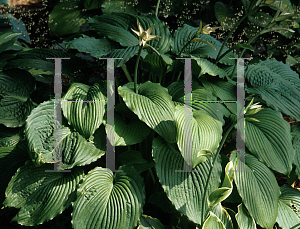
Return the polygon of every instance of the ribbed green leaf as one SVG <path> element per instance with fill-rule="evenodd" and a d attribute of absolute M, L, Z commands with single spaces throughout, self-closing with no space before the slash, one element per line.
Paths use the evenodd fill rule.
<path fill-rule="evenodd" d="M 208 174 L 211 166 L 208 160 L 199 164 L 194 168 L 195 172 L 184 172 L 184 161 L 179 151 L 176 150 L 171 144 L 166 142 L 160 138 L 155 138 L 152 145 L 153 150 L 152 153 L 156 164 L 155 166 L 158 177 L 161 184 L 168 197 L 179 212 L 185 214 L 192 222 L 199 224 L 203 223 L 201 219 L 202 211 L 207 209 L 207 201 L 204 202 L 205 209 L 202 209 L 202 203 L 205 185 L 206 185 Z M 208 196 L 214 190 L 218 188 L 220 183 L 221 169 L 220 160 L 216 160 L 209 183 L 207 192 Z"/>
<path fill-rule="evenodd" d="M 0 166 L 1 170 L 0 183 L 1 183 L 0 190 L 0 199 L 1 205 L 4 200 L 5 196 L 5 190 L 11 178 L 15 173 L 19 167 L 23 166 L 28 159 L 29 159 L 28 150 L 26 146 L 26 142 L 24 141 L 20 141 L 19 144 L 14 145 L 5 147 L 4 146 L 0 147 Z M 10 138 L 11 141 L 14 141 L 13 138 Z M 12 136 L 15 137 L 17 136 Z"/>
<path fill-rule="evenodd" d="M 197 36 L 197 37 L 202 39 L 213 45 L 216 48 L 214 49 L 209 45 L 202 42 L 192 42 L 184 49 L 182 53 L 187 55 L 190 54 L 194 56 L 204 58 L 209 57 L 215 60 L 217 56 L 222 45 L 222 43 L 209 35 L 205 34 L 201 34 Z M 198 27 L 194 27 L 184 24 L 184 26 L 177 29 L 174 33 L 174 44 L 172 48 L 172 52 L 177 55 L 178 55 L 183 48 L 192 38 L 198 31 Z M 223 64 L 230 65 L 234 65 L 236 60 L 230 59 L 237 56 L 231 52 L 222 58 L 219 62 Z M 228 50 L 228 48 L 224 47 L 222 54 Z"/>
<path fill-rule="evenodd" d="M 64 115 L 70 124 L 83 136 L 88 139 L 92 135 L 94 134 L 95 130 L 99 128 L 103 121 L 103 117 L 105 112 L 106 92 L 106 83 L 102 81 L 101 83 L 94 84 L 93 86 L 89 86 L 84 84 L 78 83 L 72 84 L 67 93 L 64 95 L 62 103 L 62 110 Z"/>
<path fill-rule="evenodd" d="M 163 229 L 165 228 L 158 219 L 154 218 L 151 217 L 146 215 L 142 215 L 140 219 L 139 225 L 137 229 Z"/>
<path fill-rule="evenodd" d="M 138 86 L 138 95 L 133 90 L 133 83 L 129 83 L 123 86 L 118 88 L 119 95 L 122 97 L 128 108 L 132 111 L 138 116 L 140 120 L 146 123 L 149 127 L 153 129 L 159 134 L 163 137 L 169 142 L 176 142 L 176 129 L 174 121 L 174 117 L 175 107 L 173 103 L 170 95 L 168 94 L 167 89 L 161 86 L 157 83 L 153 83 L 149 81 Z"/>
<path fill-rule="evenodd" d="M 269 108 L 265 108 L 254 115 L 248 116 L 259 120 L 259 122 L 255 121 L 245 121 L 245 132 L 246 140 L 245 142 L 247 147 L 253 155 L 257 157 L 260 161 L 265 163 L 267 166 L 276 171 L 288 175 L 291 171 L 295 153 L 292 144 L 290 132 L 290 127 L 289 123 L 284 120 L 280 112 L 275 111 Z"/>
<path fill-rule="evenodd" d="M 235 216 L 239 227 L 241 229 L 256 229 L 256 224 L 254 220 L 248 212 L 246 208 L 245 208 L 243 204 L 239 204 L 241 205 L 238 205 L 238 212 Z"/>
<path fill-rule="evenodd" d="M 192 102 L 191 104 L 193 109 L 198 110 L 202 112 L 204 112 L 208 114 L 215 119 L 220 121 L 224 124 L 225 122 L 223 118 L 223 116 L 229 117 L 230 113 L 222 104 L 214 102 L 213 103 L 209 103 L 209 101 L 217 101 L 217 97 L 213 96 L 211 91 L 207 90 L 204 88 L 200 86 L 195 82 L 193 80 L 192 85 Z M 184 106 L 184 95 L 184 81 L 177 81 L 179 82 L 175 82 L 171 83 L 168 87 L 168 91 L 171 96 L 173 101 Z"/>
<path fill-rule="evenodd" d="M 55 150 L 59 145 L 55 143 L 54 134 L 54 129 L 60 128 L 62 129 L 61 150 L 61 163 L 62 169 L 68 169 L 77 166 L 82 166 L 88 164 L 96 160 L 105 154 L 105 152 L 96 148 L 91 142 L 89 142 L 77 132 L 72 132 L 69 128 L 62 126 L 55 120 L 54 111 L 54 99 L 43 103 L 34 109 L 26 121 L 26 128 L 25 133 L 29 143 L 30 152 L 30 156 L 36 165 L 47 163 L 55 163 Z"/>
<path fill-rule="evenodd" d="M 264 61 L 260 61 L 258 64 L 249 65 L 245 73 L 245 76 L 247 85 L 246 90 L 248 93 L 255 94 L 259 94 L 264 101 L 266 101 L 267 105 L 275 110 L 280 111 L 285 114 L 290 115 L 292 119 L 300 121 L 300 82 L 299 75 L 291 69 L 288 65 L 278 61 L 274 59 L 268 59 Z"/>
<path fill-rule="evenodd" d="M 136 16 L 130 14 L 120 13 L 114 13 L 108 15 L 94 16 L 95 17 L 89 19 L 88 22 L 93 29 L 101 35 L 106 36 L 112 40 L 118 42 L 123 46 L 134 46 L 138 45 L 139 41 L 137 36 L 130 30 L 130 25 L 132 25 L 136 24 Z"/>
<path fill-rule="evenodd" d="M 81 52 L 89 53 L 93 56 L 97 58 L 103 56 L 104 56 L 110 53 L 116 48 L 116 44 L 110 40 L 106 38 L 97 39 L 93 37 L 85 36 L 87 35 L 81 35 L 83 36 L 79 38 L 75 38 L 75 39 L 66 43 L 66 48 L 71 49 L 76 49 Z"/>
<path fill-rule="evenodd" d="M 278 204 L 280 193 L 280 189 L 275 178 L 274 174 L 267 166 L 260 162 L 253 156 L 249 154 L 246 154 L 245 159 L 245 163 L 238 157 L 232 152 L 230 160 L 234 163 L 234 168 L 237 168 L 234 179 L 239 193 L 243 200 L 243 202 L 247 208 L 250 214 L 259 225 L 264 228 L 272 229 L 275 223 L 278 212 Z"/>
<path fill-rule="evenodd" d="M 225 71 L 222 69 L 218 67 L 218 66 L 207 60 L 202 58 L 198 58 L 194 60 L 200 68 L 198 72 L 195 74 L 199 77 L 200 77 L 205 74 L 208 74 L 212 76 L 217 76 L 217 74 L 220 78 L 224 78 L 227 75 Z M 193 74 L 196 69 L 196 71 L 198 70 L 193 67 Z M 196 66 L 195 66 L 196 68 L 198 67 Z"/>
<path fill-rule="evenodd" d="M 222 123 L 216 120 L 207 114 L 203 112 L 195 110 L 192 113 L 190 130 L 192 131 L 187 133 L 185 129 L 186 124 L 185 119 L 186 108 L 182 106 L 176 106 L 175 111 L 175 122 L 177 130 L 177 144 L 180 151 L 183 157 L 187 162 L 187 158 L 192 157 L 192 163 L 190 166 L 194 167 L 198 164 L 206 160 L 208 156 L 204 156 L 207 150 L 214 153 L 216 149 L 217 149 L 222 138 Z"/>
<path fill-rule="evenodd" d="M 228 81 L 218 80 L 214 80 L 214 82 L 213 83 L 205 80 L 200 79 L 204 87 L 208 90 L 212 92 L 214 96 L 216 96 L 222 100 L 223 101 L 235 101 L 237 100 L 236 95 L 236 86 L 231 83 Z M 236 114 L 236 103 L 230 102 L 228 103 L 224 102 L 224 103 L 229 110 L 234 114 Z"/>
<path fill-rule="evenodd" d="M 90 26 L 101 35 L 109 37 L 112 40 L 119 42 L 123 46 L 138 46 L 139 42 L 138 36 L 131 31 L 131 28 L 138 31 L 137 24 L 137 19 L 145 31 L 149 28 L 154 24 L 155 24 L 151 34 L 154 35 L 160 36 L 161 38 L 149 41 L 147 43 L 157 49 L 157 51 L 161 53 L 165 53 L 169 51 L 172 43 L 171 35 L 167 26 L 156 17 L 152 15 L 146 16 L 135 16 L 131 14 L 121 13 L 113 13 L 113 14 L 97 16 L 89 19 Z"/>
<path fill-rule="evenodd" d="M 8 127 L 18 127 L 23 126 L 27 117 L 30 113 L 34 106 L 29 96 L 34 91 L 35 87 L 35 81 L 33 77 L 27 72 L 19 69 L 11 70 L 0 72 L 0 124 L 3 124 Z"/>
<path fill-rule="evenodd" d="M 299 123 L 295 125 L 294 124 L 291 128 L 292 140 L 293 147 L 295 151 L 295 153 L 294 162 L 292 162 L 296 165 L 296 169 L 295 171 L 299 179 L 300 179 L 300 123 Z"/>
<path fill-rule="evenodd" d="M 0 34 L 0 53 L 1 53 L 10 48 L 10 47 L 14 45 L 14 44 L 17 40 L 21 34 L 22 33 L 17 33 L 13 31 L 7 31 L 7 32 Z"/>
<path fill-rule="evenodd" d="M 210 228 L 219 229 L 226 229 L 225 226 L 221 220 L 212 212 L 211 213 L 210 211 L 209 216 L 205 221 L 203 225 L 202 229 L 212 229 Z"/>
<path fill-rule="evenodd" d="M 63 0 L 54 6 L 53 10 L 50 12 L 49 17 L 49 22 L 48 24 L 50 32 L 51 35 L 60 36 L 75 33 L 80 32 L 80 27 L 84 24 L 86 20 L 84 17 L 83 10 L 81 9 L 80 0 Z"/>
<path fill-rule="evenodd" d="M 279 198 L 279 203 L 277 221 L 280 227 L 283 229 L 299 228 L 300 226 L 300 191 L 285 184 L 286 185 L 280 186 L 281 194 Z"/>
<path fill-rule="evenodd" d="M 108 138 L 111 143 L 114 142 L 115 147 L 116 146 L 124 146 L 133 145 L 142 142 L 149 134 L 151 130 L 147 125 L 139 120 L 132 121 L 128 123 L 118 114 L 116 112 L 114 115 L 114 127 L 110 125 L 106 124 L 106 130 Z M 109 138 L 113 134 L 111 134 L 114 130 L 114 140 Z"/>
<path fill-rule="evenodd" d="M 114 174 L 108 169 L 97 167 L 89 172 L 85 177 L 83 182 L 79 187 L 77 194 L 77 199 L 73 204 L 72 222 L 74 229 L 105 229 L 134 228 L 138 223 L 138 221 L 142 213 L 142 209 L 145 201 L 145 189 L 142 177 L 131 167 L 124 166 L 118 168 L 124 172 L 118 172 Z"/>
<path fill-rule="evenodd" d="M 82 169 L 77 168 L 73 168 L 71 172 L 64 173 L 60 172 L 45 172 L 45 170 L 50 170 L 54 167 L 50 165 L 46 165 L 36 168 L 32 162 L 28 161 L 23 167 L 19 168 L 16 174 L 12 178 L 6 190 L 7 199 L 3 202 L 5 206 L 20 208 L 20 210 L 17 215 L 12 219 L 22 225 L 31 226 L 41 224 L 52 219 L 70 206 L 72 201 L 74 201 L 76 197 L 75 193 L 76 187 L 81 179 L 83 178 L 84 172 Z"/>
<path fill-rule="evenodd" d="M 110 58 L 123 58 L 120 60 L 115 60 L 115 66 L 116 68 L 122 66 L 124 64 L 135 55 L 138 53 L 139 46 L 132 46 L 122 49 L 116 49 L 111 52 L 108 56 Z M 144 55 L 147 53 L 143 50 L 141 51 L 144 52 Z"/>

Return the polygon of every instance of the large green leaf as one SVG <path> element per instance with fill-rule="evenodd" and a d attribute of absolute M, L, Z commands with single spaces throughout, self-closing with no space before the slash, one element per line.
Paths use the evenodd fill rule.
<path fill-rule="evenodd" d="M 243 202 L 247 208 L 250 214 L 259 225 L 264 228 L 272 229 L 275 223 L 278 212 L 278 203 L 280 194 L 280 190 L 273 172 L 265 165 L 253 156 L 249 154 L 246 154 L 244 163 L 241 158 L 237 157 L 234 153 L 232 153 L 230 159 L 234 164 L 234 168 L 237 169 L 234 179 L 238 191 L 243 200 Z"/>
<path fill-rule="evenodd" d="M 28 150 L 26 146 L 26 142 L 25 141 L 21 141 L 15 145 L 9 146 L 8 147 L 2 146 L 0 148 L 0 165 L 1 171 L 0 184 L 1 182 L 0 191 L 0 199 L 1 205 L 4 200 L 5 196 L 5 190 L 11 178 L 15 173 L 19 167 L 24 165 L 27 160 L 29 159 Z M 5 140 L 9 145 L 9 141 L 13 141 L 14 143 L 16 137 L 19 135 L 14 135 L 9 138 L 9 140 L 6 138 Z M 0 141 L 3 140 L 5 139 L 1 139 Z"/>
<path fill-rule="evenodd" d="M 22 51 L 18 52 L 18 53 L 15 59 L 8 62 L 4 67 L 4 69 L 8 69 L 19 68 L 26 70 L 34 76 L 37 81 L 48 83 L 54 83 L 54 59 L 45 59 L 49 57 L 59 57 L 63 58 L 68 57 L 71 59 L 62 60 L 62 73 L 64 73 L 78 76 L 78 75 L 82 74 L 78 70 L 82 71 L 86 66 L 86 62 L 82 59 L 73 55 L 74 54 L 64 52 L 60 50 L 43 48 L 39 49 L 31 49 L 27 48 Z"/>
<path fill-rule="evenodd" d="M 124 172 L 118 172 L 114 174 L 108 169 L 97 167 L 89 172 L 85 177 L 83 183 L 79 186 L 77 194 L 77 199 L 73 204 L 72 222 L 74 229 L 106 229 L 133 228 L 137 225 L 140 218 L 145 200 L 145 189 L 142 177 L 131 167 L 124 166 L 118 168 Z"/>
<path fill-rule="evenodd" d="M 237 100 L 236 93 L 236 86 L 230 82 L 229 81 L 219 80 L 215 80 L 212 82 L 210 82 L 202 79 L 200 80 L 205 88 L 213 93 L 213 95 L 219 98 L 223 101 L 233 101 L 231 102 L 224 102 L 224 103 L 229 110 L 234 114 L 236 114 L 236 103 L 233 102 Z"/>
<path fill-rule="evenodd" d="M 70 124 L 83 136 L 88 139 L 99 127 L 102 124 L 105 111 L 106 95 L 106 83 L 102 81 L 101 83 L 97 83 L 92 86 L 90 86 L 80 83 L 76 83 L 72 84 L 67 93 L 64 95 L 62 103 L 62 110 L 64 115 Z"/>
<path fill-rule="evenodd" d="M 299 123 L 295 125 L 294 124 L 291 128 L 292 140 L 293 147 L 295 151 L 295 155 L 294 162 L 292 162 L 296 165 L 296 169 L 295 171 L 299 179 L 300 179 L 300 123 Z"/>
<path fill-rule="evenodd" d="M 76 198 L 75 191 L 77 186 L 84 175 L 84 170 L 77 168 L 73 168 L 71 172 L 61 173 L 63 172 L 47 172 L 44 170 L 50 170 L 54 167 L 50 165 L 46 165 L 36 168 L 32 162 L 28 161 L 23 167 L 19 168 L 16 174 L 12 178 L 6 190 L 6 194 L 7 198 L 4 202 L 5 207 L 6 206 L 17 208 L 21 208 L 17 215 L 12 219 L 22 225 L 31 226 L 41 224 L 52 219 L 69 207 Z"/>
<path fill-rule="evenodd" d="M 140 219 L 139 225 L 137 229 L 165 229 L 164 225 L 162 225 L 160 221 L 158 219 L 154 218 L 151 217 L 146 215 L 142 215 Z"/>
<path fill-rule="evenodd" d="M 118 88 L 119 95 L 122 97 L 128 108 L 132 111 L 138 116 L 140 120 L 146 123 L 149 127 L 153 129 L 159 134 L 163 137 L 169 142 L 176 142 L 176 129 L 174 121 L 174 117 L 175 107 L 173 103 L 170 95 L 168 94 L 167 89 L 161 86 L 157 83 L 153 83 L 149 81 L 138 86 L 138 93 L 136 94 L 133 90 L 133 83 L 129 83 L 123 86 Z"/>
<path fill-rule="evenodd" d="M 116 68 L 121 66 L 124 64 L 135 55 L 138 53 L 139 47 L 140 46 L 129 46 L 129 47 L 121 49 L 116 49 L 109 53 L 108 57 L 111 58 L 123 58 L 120 60 L 116 59 L 115 62 L 115 66 Z M 147 54 L 146 53 L 143 49 L 141 55 L 142 57 Z"/>
<path fill-rule="evenodd" d="M 63 0 L 56 4 L 51 12 L 50 11 L 49 17 L 49 21 L 48 25 L 50 32 L 51 35 L 60 36 L 80 32 L 80 27 L 84 24 L 86 20 L 82 9 L 81 1 L 79 0 Z"/>
<path fill-rule="evenodd" d="M 190 166 L 194 167 L 198 164 L 206 160 L 207 158 L 205 155 L 207 150 L 214 153 L 218 147 L 220 142 L 222 138 L 222 124 L 220 121 L 216 120 L 209 115 L 203 112 L 195 110 L 192 113 L 190 130 L 192 131 L 187 133 L 185 129 L 186 127 L 186 118 L 185 113 L 186 108 L 180 105 L 175 107 L 175 122 L 177 130 L 177 144 L 180 151 L 183 157 L 187 160 L 188 154 L 192 156 L 192 163 Z M 192 145 L 189 147 L 190 142 Z"/>
<path fill-rule="evenodd" d="M 207 90 L 204 88 L 200 86 L 195 82 L 193 80 L 192 85 L 192 102 L 191 104 L 193 109 L 198 110 L 202 112 L 204 112 L 208 114 L 215 119 L 218 120 L 224 124 L 225 122 L 223 118 L 223 116 L 229 117 L 230 113 L 223 105 L 214 101 L 217 101 L 217 97 L 213 96 L 211 91 Z M 184 105 L 185 100 L 184 99 L 184 81 L 177 81 L 179 82 L 174 82 L 169 85 L 168 87 L 168 91 L 171 96 L 172 96 L 172 100 L 178 104 Z M 212 103 L 208 102 L 212 100 Z"/>
<path fill-rule="evenodd" d="M 200 57 L 204 58 L 209 57 L 213 59 L 216 59 L 222 45 L 222 43 L 211 36 L 206 34 L 201 34 L 197 36 L 197 37 L 202 39 L 213 45 L 216 48 L 214 49 L 209 45 L 205 43 L 201 42 L 192 42 L 184 48 L 185 44 L 186 45 L 198 31 L 198 27 L 194 27 L 184 24 L 184 26 L 177 29 L 174 33 L 174 44 L 172 47 L 172 52 L 178 56 L 183 47 L 183 54 L 189 55 L 190 54 L 196 57 Z M 231 52 L 222 58 L 219 62 L 223 64 L 230 65 L 234 65 L 236 60 L 230 59 L 237 56 Z M 221 54 L 222 54 L 229 49 L 225 46 Z"/>
<path fill-rule="evenodd" d="M 34 91 L 35 87 L 35 81 L 31 74 L 25 71 L 19 69 L 11 70 L 0 72 L 0 123 L 8 127 L 19 127 L 23 125 L 27 117 L 30 113 L 34 106 L 30 98 L 30 94 Z"/>
<path fill-rule="evenodd" d="M 89 18 L 88 22 L 93 29 L 100 34 L 104 36 L 106 36 L 112 40 L 118 42 L 123 46 L 134 46 L 138 45 L 139 41 L 137 36 L 133 33 L 132 33 L 130 29 L 130 25 L 136 24 L 136 17 L 130 14 L 120 13 L 115 13 L 107 15 L 95 16 L 93 18 Z"/>
<path fill-rule="evenodd" d="M 1 53 L 8 49 L 12 46 L 14 45 L 14 44 L 17 40 L 21 34 L 22 33 L 17 33 L 13 31 L 8 31 L 4 33 L 1 33 L 0 36 L 0 53 Z"/>
<path fill-rule="evenodd" d="M 184 214 L 192 221 L 198 224 L 203 223 L 201 217 L 202 211 L 206 211 L 208 205 L 206 199 L 204 205 L 204 210 L 202 207 L 203 196 L 211 164 L 210 164 L 209 160 L 199 164 L 194 168 L 195 172 L 184 172 L 184 160 L 179 151 L 174 148 L 172 144 L 166 142 L 160 138 L 155 138 L 152 145 L 153 151 L 152 150 L 153 156 L 156 163 L 155 167 L 160 182 L 168 197 L 179 212 Z M 221 166 L 219 158 L 215 163 L 209 182 L 207 191 L 208 197 L 211 192 L 219 187 L 221 172 Z M 177 172 L 176 170 L 182 170 Z"/>
<path fill-rule="evenodd" d="M 89 142 L 77 132 L 72 132 L 69 128 L 62 126 L 55 120 L 54 111 L 54 99 L 43 103 L 33 110 L 26 122 L 26 126 L 25 133 L 29 143 L 30 153 L 30 157 L 35 163 L 37 165 L 45 163 L 52 163 L 56 162 L 55 157 L 55 149 L 59 146 L 54 137 L 54 129 L 61 128 L 62 132 L 61 147 L 61 163 L 62 169 L 68 169 L 77 166 L 82 166 L 88 164 L 96 160 L 105 154 L 105 152 L 96 148 L 91 142 Z"/>
<path fill-rule="evenodd" d="M 92 28 L 101 35 L 109 37 L 112 40 L 119 42 L 123 46 L 136 46 L 139 44 L 139 40 L 136 34 L 131 31 L 131 28 L 138 31 L 137 24 L 137 19 L 145 31 L 149 28 L 154 24 L 155 24 L 151 34 L 153 34 L 161 37 L 161 38 L 149 41 L 147 43 L 157 49 L 157 51 L 161 53 L 165 53 L 169 51 L 171 46 L 172 42 L 171 36 L 167 26 L 156 17 L 152 15 L 146 16 L 135 16 L 131 14 L 121 13 L 113 13 L 113 14 L 97 16 L 89 19 L 89 22 Z"/>
<path fill-rule="evenodd" d="M 217 76 L 217 74 L 220 78 L 224 78 L 227 75 L 225 71 L 217 66 L 218 65 L 214 64 L 208 60 L 201 58 L 197 58 L 191 63 L 197 63 L 192 66 L 193 71 L 193 75 L 195 73 L 197 77 L 201 77 L 202 75 L 207 74 L 213 76 Z"/>
<path fill-rule="evenodd" d="M 268 59 L 249 66 L 248 67 L 245 73 L 245 77 L 247 85 L 246 90 L 248 93 L 261 95 L 261 98 L 265 101 L 268 106 L 272 108 L 285 114 L 290 115 L 292 119 L 300 121 L 300 82 L 299 75 L 290 68 L 289 65 L 285 64 L 274 59 Z"/>
<path fill-rule="evenodd" d="M 284 120 L 281 113 L 273 110 L 269 108 L 265 108 L 254 115 L 248 116 L 259 120 L 259 122 L 255 121 L 245 121 L 245 142 L 247 147 L 253 155 L 257 157 L 260 161 L 265 163 L 269 167 L 274 170 L 286 175 L 290 173 L 292 169 L 292 165 L 294 158 L 295 153 L 292 145 L 292 141 L 290 133 L 290 127 L 289 123 Z"/>
<path fill-rule="evenodd" d="M 240 229 L 256 229 L 256 224 L 254 220 L 248 212 L 246 208 L 245 208 L 243 204 L 239 204 L 241 205 L 238 205 L 238 213 L 235 215 L 236 217 L 237 222 Z"/>
<path fill-rule="evenodd" d="M 278 212 L 277 221 L 280 227 L 283 229 L 299 228 L 300 226 L 300 191 L 285 184 L 286 185 L 284 185 L 280 187 L 281 193 L 279 200 Z"/>
<path fill-rule="evenodd" d="M 151 130 L 145 123 L 141 121 L 137 118 L 133 119 L 129 122 L 128 122 L 117 113 L 115 113 L 114 116 L 114 126 L 108 125 L 107 123 L 106 128 L 106 130 L 108 138 L 111 143 L 114 141 L 114 145 L 117 146 L 122 146 L 133 145 L 142 142 L 149 134 Z M 110 132 L 114 131 L 114 140 L 110 139 L 111 136 L 113 136 Z"/>
<path fill-rule="evenodd" d="M 85 36 L 87 35 L 82 35 L 82 37 L 76 38 L 72 41 L 66 42 L 66 48 L 71 49 L 76 49 L 81 52 L 89 53 L 93 56 L 97 58 L 103 56 L 104 56 L 110 53 L 117 47 L 115 43 L 115 42 L 112 41 L 106 38 L 97 39 L 93 37 Z"/>

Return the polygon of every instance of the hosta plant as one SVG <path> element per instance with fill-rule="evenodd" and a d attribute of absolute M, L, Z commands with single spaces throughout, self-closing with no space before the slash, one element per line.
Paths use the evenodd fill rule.
<path fill-rule="evenodd" d="M 33 226 L 46 223 L 71 208 L 71 226 L 76 229 L 165 228 L 196 228 L 200 229 L 221 228 L 273 228 L 275 224 L 283 228 L 297 228 L 300 224 L 300 192 L 288 185 L 279 185 L 277 176 L 300 177 L 300 124 L 290 126 L 282 115 L 289 115 L 293 120 L 300 121 L 300 76 L 286 64 L 275 59 L 268 59 L 253 63 L 245 63 L 245 88 L 246 106 L 244 112 L 245 144 L 245 157 L 240 157 L 235 147 L 237 123 L 236 104 L 223 102 L 237 99 L 237 67 L 235 58 L 241 57 L 246 49 L 252 51 L 254 39 L 230 48 L 215 38 L 212 33 L 218 29 L 209 25 L 196 27 L 186 24 L 171 33 L 167 25 L 154 15 L 140 15 L 127 12 L 114 12 L 93 16 L 88 19 L 90 33 L 67 39 L 64 43 L 69 52 L 51 49 L 14 48 L 20 35 L 12 30 L 1 33 L 0 50 L 3 62 L 0 73 L 0 134 L 1 198 L 4 208 L 12 207 L 19 210 L 12 220 L 22 225 Z M 108 80 L 99 80 L 94 83 L 85 83 L 76 78 L 73 68 L 84 68 L 86 64 L 73 54 L 74 49 L 97 58 L 103 57 L 118 58 L 114 63 L 116 78 L 114 126 L 107 121 L 108 105 Z M 62 124 L 56 120 L 54 97 L 37 103 L 34 94 L 37 87 L 53 80 L 54 66 L 53 60 L 45 59 L 50 56 L 72 58 L 62 62 L 62 68 L 72 81 L 61 99 Z M 186 104 L 184 77 L 184 60 L 176 57 L 192 58 L 192 101 L 190 106 Z M 277 9 L 276 19 L 284 9 L 273 5 L 275 1 L 243 1 L 249 11 L 257 11 L 260 6 L 269 6 Z M 106 167 L 106 160 L 109 156 L 105 149 L 107 144 L 114 144 L 116 172 Z M 191 118 L 190 129 L 186 131 L 185 115 L 188 110 Z M 54 132 L 61 129 L 61 137 L 58 142 Z M 94 7 L 93 1 L 84 1 L 85 6 Z M 258 36 L 273 30 L 267 26 Z M 222 3 L 216 3 L 216 15 L 220 18 L 218 10 Z M 233 51 L 238 48 L 243 50 L 238 57 Z M 56 154 L 59 147 L 61 153 L 59 162 Z M 194 171 L 185 171 L 186 163 Z M 287 29 L 275 27 L 274 31 L 283 31 Z M 54 170 L 56 163 L 60 165 L 60 170 Z"/>

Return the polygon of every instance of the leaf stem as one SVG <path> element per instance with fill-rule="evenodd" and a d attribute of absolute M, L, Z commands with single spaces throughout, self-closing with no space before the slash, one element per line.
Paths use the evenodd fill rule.
<path fill-rule="evenodd" d="M 203 198 L 202 201 L 202 225 L 203 223 L 206 215 L 204 215 L 205 213 L 204 209 L 205 207 L 207 191 L 208 191 L 208 187 L 211 175 L 212 175 L 212 171 L 214 167 L 215 162 L 218 157 L 223 146 L 226 140 L 232 131 L 236 123 L 235 123 L 231 125 L 224 136 L 223 137 L 218 149 L 213 159 L 212 166 L 210 168 L 208 176 L 205 187 L 204 192 Z"/>
<path fill-rule="evenodd" d="M 136 62 L 134 76 L 134 90 L 136 94 L 137 92 L 137 74 L 139 61 L 141 53 L 143 46 L 139 46 L 139 49 Z"/>
<path fill-rule="evenodd" d="M 160 0 L 158 0 L 157 3 L 156 8 L 155 15 L 157 18 L 158 13 L 158 9 L 160 4 Z"/>
<path fill-rule="evenodd" d="M 133 82 L 132 77 L 131 79 L 130 73 L 129 73 L 125 64 L 124 63 L 121 67 L 127 78 L 129 82 Z"/>

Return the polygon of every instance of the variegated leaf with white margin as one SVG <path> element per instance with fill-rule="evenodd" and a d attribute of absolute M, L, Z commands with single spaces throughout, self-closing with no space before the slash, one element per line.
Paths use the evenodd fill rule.
<path fill-rule="evenodd" d="M 234 178 L 234 169 L 233 164 L 232 162 L 228 162 L 225 168 L 225 174 L 222 186 L 211 193 L 208 199 L 209 204 L 209 208 L 211 209 L 218 205 L 220 202 L 224 200 L 231 194 L 233 187 L 232 183 Z"/>
<path fill-rule="evenodd" d="M 218 229 L 226 229 L 224 224 L 223 223 L 213 212 L 209 212 L 209 216 L 205 221 L 202 227 L 202 229 L 213 229 L 211 228 Z"/>
<path fill-rule="evenodd" d="M 226 229 L 234 229 L 233 223 L 231 218 L 229 214 L 226 210 L 221 204 L 220 202 L 219 204 L 218 204 L 213 208 L 211 212 L 213 212 L 222 222 Z"/>

